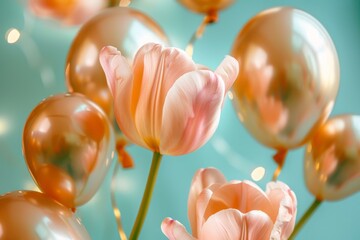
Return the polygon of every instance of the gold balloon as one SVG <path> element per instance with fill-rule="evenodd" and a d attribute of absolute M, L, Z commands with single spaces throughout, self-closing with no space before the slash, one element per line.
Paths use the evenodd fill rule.
<path fill-rule="evenodd" d="M 50 97 L 42 101 L 31 113 L 26 122 L 23 134 L 23 152 L 30 172 L 34 180 L 42 191 L 65 206 L 71 208 L 81 205 L 89 201 L 96 192 L 105 176 L 114 156 L 114 135 L 112 127 L 108 118 L 102 110 L 94 103 L 81 94 L 74 93 L 70 94 L 61 94 Z"/>
<path fill-rule="evenodd" d="M 347 115 L 344 115 L 331 118 L 315 132 L 310 142 L 308 143 L 305 156 L 305 178 L 307 187 L 312 194 L 319 200 L 338 200 L 346 197 L 360 190 L 360 116 Z"/>
<path fill-rule="evenodd" d="M 65 25 L 76 25 L 81 24 L 85 22 L 101 10 L 108 6 L 108 0 L 90 0 L 92 1 L 84 0 L 28 0 L 28 6 L 29 10 L 37 16 L 42 18 L 49 19 L 54 19 Z"/>
<path fill-rule="evenodd" d="M 66 77 L 67 87 L 70 92 L 78 92 L 83 94 L 102 107 L 108 116 L 113 120 L 113 102 L 111 94 L 108 88 L 105 75 L 99 61 L 99 52 L 104 46 L 111 45 L 115 47 L 127 58 L 131 61 L 139 48 L 146 43 L 151 42 L 161 43 L 167 45 L 168 41 L 166 36 L 162 29 L 150 18 L 139 11 L 133 9 L 122 7 L 114 7 L 105 10 L 83 25 L 73 41 L 66 60 Z"/>
<path fill-rule="evenodd" d="M 311 136 L 315 129 L 327 119 L 333 107 L 339 86 L 339 64 L 336 50 L 330 37 L 325 29 L 315 18 L 300 10 L 286 7 L 269 9 L 258 14 L 245 25 L 236 38 L 231 53 L 239 62 L 240 71 L 237 79 L 232 89 L 233 104 L 241 121 L 250 133 L 261 143 L 269 147 L 279 150 L 287 150 L 303 145 Z"/>
<path fill-rule="evenodd" d="M 195 12 L 200 13 L 207 14 L 211 14 L 218 11 L 222 10 L 234 3 L 234 0 L 178 0 L 178 2 L 179 2 L 188 9 Z"/>
<path fill-rule="evenodd" d="M 72 211 L 61 205 L 44 194 L 32 191 L 17 191 L 0 196 L 0 239 L 37 239 L 41 240 L 54 239 L 65 239 L 82 240 L 91 239 L 85 228 L 76 217 Z"/>

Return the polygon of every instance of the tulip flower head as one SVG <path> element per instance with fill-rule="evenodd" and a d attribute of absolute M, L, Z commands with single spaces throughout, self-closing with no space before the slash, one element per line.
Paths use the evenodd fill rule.
<path fill-rule="evenodd" d="M 168 155 L 181 155 L 194 151 L 206 143 L 215 131 L 218 125 L 222 106 L 227 92 L 237 77 L 238 71 L 238 63 L 232 56 L 226 56 L 215 72 L 198 68 L 192 59 L 182 50 L 170 47 L 164 47 L 158 44 L 150 43 L 140 48 L 136 54 L 132 65 L 121 54 L 116 48 L 109 46 L 103 48 L 100 53 L 100 62 L 104 70 L 114 101 L 115 116 L 118 124 L 123 133 L 130 141 L 153 151 Z"/>
<path fill-rule="evenodd" d="M 200 169 L 195 175 L 190 189 L 188 205 L 188 214 L 193 234 L 189 234 L 181 223 L 170 218 L 166 218 L 163 222 L 161 227 L 164 234 L 171 240 L 193 240 L 197 239 L 202 240 L 208 239 L 227 240 L 235 239 L 248 240 L 263 240 L 267 239 L 276 240 L 283 240 L 288 239 L 294 228 L 297 209 L 297 203 L 296 196 L 287 185 L 279 181 L 268 183 L 266 192 L 264 192 L 255 184 L 249 181 L 235 181 L 227 182 L 224 176 L 217 170 L 213 168 Z"/>

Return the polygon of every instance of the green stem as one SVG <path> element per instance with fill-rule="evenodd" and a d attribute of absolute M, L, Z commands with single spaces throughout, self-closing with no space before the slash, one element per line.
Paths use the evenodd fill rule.
<path fill-rule="evenodd" d="M 152 162 L 147 181 L 144 193 L 140 207 L 129 239 L 132 240 L 138 239 L 138 237 L 141 231 L 142 226 L 145 220 L 146 215 L 148 210 L 154 187 L 155 185 L 156 179 L 161 161 L 162 157 L 162 155 L 158 152 L 154 152 L 152 160 Z"/>
<path fill-rule="evenodd" d="M 288 240 L 290 240 L 294 239 L 297 234 L 312 215 L 322 202 L 321 200 L 315 199 L 311 205 L 299 221 L 296 225 L 294 229 L 294 230 L 290 236 Z"/>

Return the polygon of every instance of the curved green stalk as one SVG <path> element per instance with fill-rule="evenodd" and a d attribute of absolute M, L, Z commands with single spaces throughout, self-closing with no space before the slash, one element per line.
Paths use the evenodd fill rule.
<path fill-rule="evenodd" d="M 131 240 L 138 239 L 141 229 L 146 217 L 153 191 L 158 173 L 159 167 L 161 162 L 162 156 L 159 152 L 154 152 L 152 162 L 147 181 L 144 193 L 140 207 L 129 239 Z"/>
<path fill-rule="evenodd" d="M 288 240 L 290 240 L 294 239 L 297 234 L 301 229 L 303 226 L 308 220 L 316 210 L 322 202 L 321 200 L 315 199 L 311 205 L 299 221 L 295 226 L 294 230 L 290 236 Z"/>

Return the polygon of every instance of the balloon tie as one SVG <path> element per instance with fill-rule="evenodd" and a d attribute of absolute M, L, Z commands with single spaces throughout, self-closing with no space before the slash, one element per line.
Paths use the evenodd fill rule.
<path fill-rule="evenodd" d="M 273 160 L 277 163 L 277 167 L 273 174 L 272 181 L 276 181 L 282 170 L 283 166 L 285 162 L 286 156 L 288 151 L 285 149 L 279 149 L 275 155 L 273 156 Z"/>
<path fill-rule="evenodd" d="M 116 144 L 116 148 L 118 156 L 118 160 L 124 169 L 125 167 L 125 169 L 134 167 L 134 162 L 131 156 L 125 149 L 125 147 L 129 144 L 125 138 L 124 139 L 123 135 L 118 135 L 117 137 Z"/>
<path fill-rule="evenodd" d="M 116 202 L 115 193 L 116 181 L 116 177 L 120 164 L 116 163 L 115 166 L 112 177 L 111 184 L 111 202 L 114 215 L 116 220 L 118 232 L 121 240 L 127 240 L 127 237 L 124 231 L 122 226 L 121 215 L 120 209 L 117 207 Z"/>
<path fill-rule="evenodd" d="M 210 24 L 217 22 L 218 18 L 218 14 L 217 11 L 210 11 L 204 18 L 203 20 L 197 29 L 192 36 L 185 50 L 191 58 L 193 55 L 193 50 L 195 42 L 200 38 L 201 38 L 205 31 L 207 25 Z"/>

